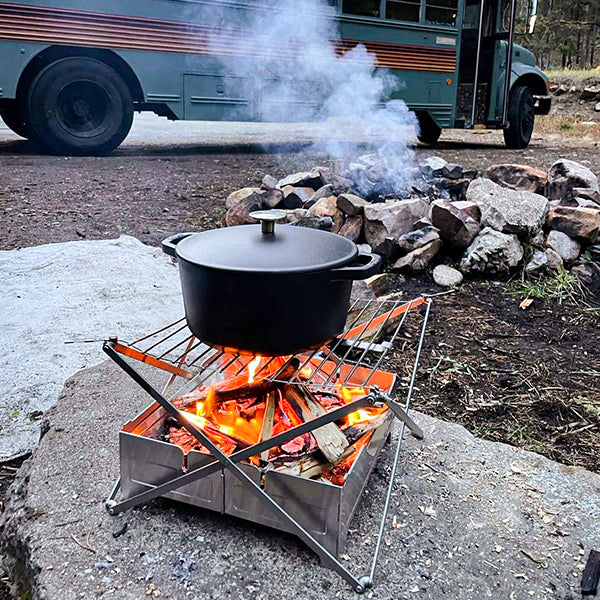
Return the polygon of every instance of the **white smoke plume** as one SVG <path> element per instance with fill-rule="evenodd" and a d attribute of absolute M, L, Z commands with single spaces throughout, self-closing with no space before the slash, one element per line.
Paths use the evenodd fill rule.
<path fill-rule="evenodd" d="M 364 150 L 357 150 L 357 143 L 363 144 L 372 153 L 366 161 L 371 170 L 376 169 L 381 182 L 385 177 L 385 193 L 399 193 L 409 189 L 416 172 L 414 152 L 410 144 L 417 130 L 416 116 L 409 111 L 402 100 L 382 101 L 401 88 L 400 78 L 388 71 L 376 68 L 376 57 L 361 44 L 341 55 L 336 54 L 336 41 L 340 38 L 335 17 L 335 10 L 323 0 L 277 0 L 268 7 L 255 10 L 249 22 L 231 22 L 231 11 L 220 21 L 255 58 L 223 58 L 225 70 L 234 76 L 252 78 L 257 86 L 257 112 L 260 119 L 267 121 L 320 121 L 314 128 L 313 150 L 325 153 L 356 172 L 357 165 L 351 165 Z M 369 182 L 366 189 L 358 190 L 366 193 L 374 187 Z M 215 39 L 215 55 L 222 41 Z"/>

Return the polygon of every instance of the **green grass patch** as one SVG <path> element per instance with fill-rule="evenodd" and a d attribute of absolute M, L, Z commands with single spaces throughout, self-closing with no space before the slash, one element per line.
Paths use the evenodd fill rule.
<path fill-rule="evenodd" d="M 559 304 L 568 303 L 579 305 L 584 304 L 587 293 L 586 289 L 577 276 L 569 272 L 561 265 L 554 275 L 547 276 L 536 279 L 525 279 L 511 283 L 508 290 L 509 294 L 514 296 L 537 299 L 547 301 L 555 301 Z"/>

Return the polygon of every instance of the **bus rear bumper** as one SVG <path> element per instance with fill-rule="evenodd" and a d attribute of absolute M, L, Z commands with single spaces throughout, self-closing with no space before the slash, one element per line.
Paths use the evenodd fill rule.
<path fill-rule="evenodd" d="M 534 96 L 535 103 L 534 105 L 535 115 L 545 115 L 549 114 L 551 106 L 551 97 L 547 96 Z"/>

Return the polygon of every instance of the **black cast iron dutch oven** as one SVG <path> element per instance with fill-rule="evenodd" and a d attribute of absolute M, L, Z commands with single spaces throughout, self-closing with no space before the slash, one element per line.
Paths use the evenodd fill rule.
<path fill-rule="evenodd" d="M 212 230 L 199 233 L 183 233 L 172 236 L 162 242 L 164 252 L 178 259 L 186 317 L 189 328 L 197 338 L 213 345 L 264 356 L 287 355 L 321 346 L 343 330 L 349 306 L 352 281 L 368 278 L 379 270 L 380 256 L 373 254 L 359 254 L 357 246 L 346 238 L 329 232 L 287 225 L 274 226 L 276 221 L 285 217 L 285 212 L 271 210 L 254 212 L 251 216 L 260 220 L 262 225 L 246 225 Z"/>

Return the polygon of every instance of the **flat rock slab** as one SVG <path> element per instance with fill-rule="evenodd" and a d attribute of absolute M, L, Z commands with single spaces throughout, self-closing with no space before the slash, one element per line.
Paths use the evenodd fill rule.
<path fill-rule="evenodd" d="M 66 242 L 9 251 L 0 251 L 0 330 L 2 334 L 3 350 L 0 354 L 0 461 L 6 461 L 31 451 L 38 443 L 41 413 L 55 404 L 67 378 L 82 368 L 104 361 L 100 340 L 117 333 L 125 340 L 133 340 L 183 316 L 178 270 L 159 249 L 147 246 L 132 237 L 123 236 L 115 240 Z"/>
<path fill-rule="evenodd" d="M 297 599 L 354 598 L 354 593 L 335 573 L 320 567 L 317 558 L 292 536 L 229 517 L 160 499 L 111 518 L 102 504 L 118 471 L 118 430 L 148 404 L 148 398 L 113 364 L 108 362 L 79 373 L 68 381 L 59 402 L 47 415 L 47 431 L 33 457 L 20 469 L 4 514 L 1 540 L 5 566 L 35 599 L 121 598 L 138 600 L 158 590 L 163 598 Z M 427 598 L 562 599 L 577 598 L 581 572 L 590 549 L 600 547 L 600 477 L 582 469 L 565 467 L 532 453 L 475 438 L 459 426 L 415 414 L 427 437 L 421 442 L 406 438 L 374 588 L 365 597 L 385 599 Z M 394 447 L 386 446 L 353 522 L 343 563 L 356 566 L 357 575 L 365 574 L 373 548 Z M 72 536 L 94 549 L 95 553 L 77 546 Z M 127 531 L 117 539 L 112 535 L 127 523 Z"/>

